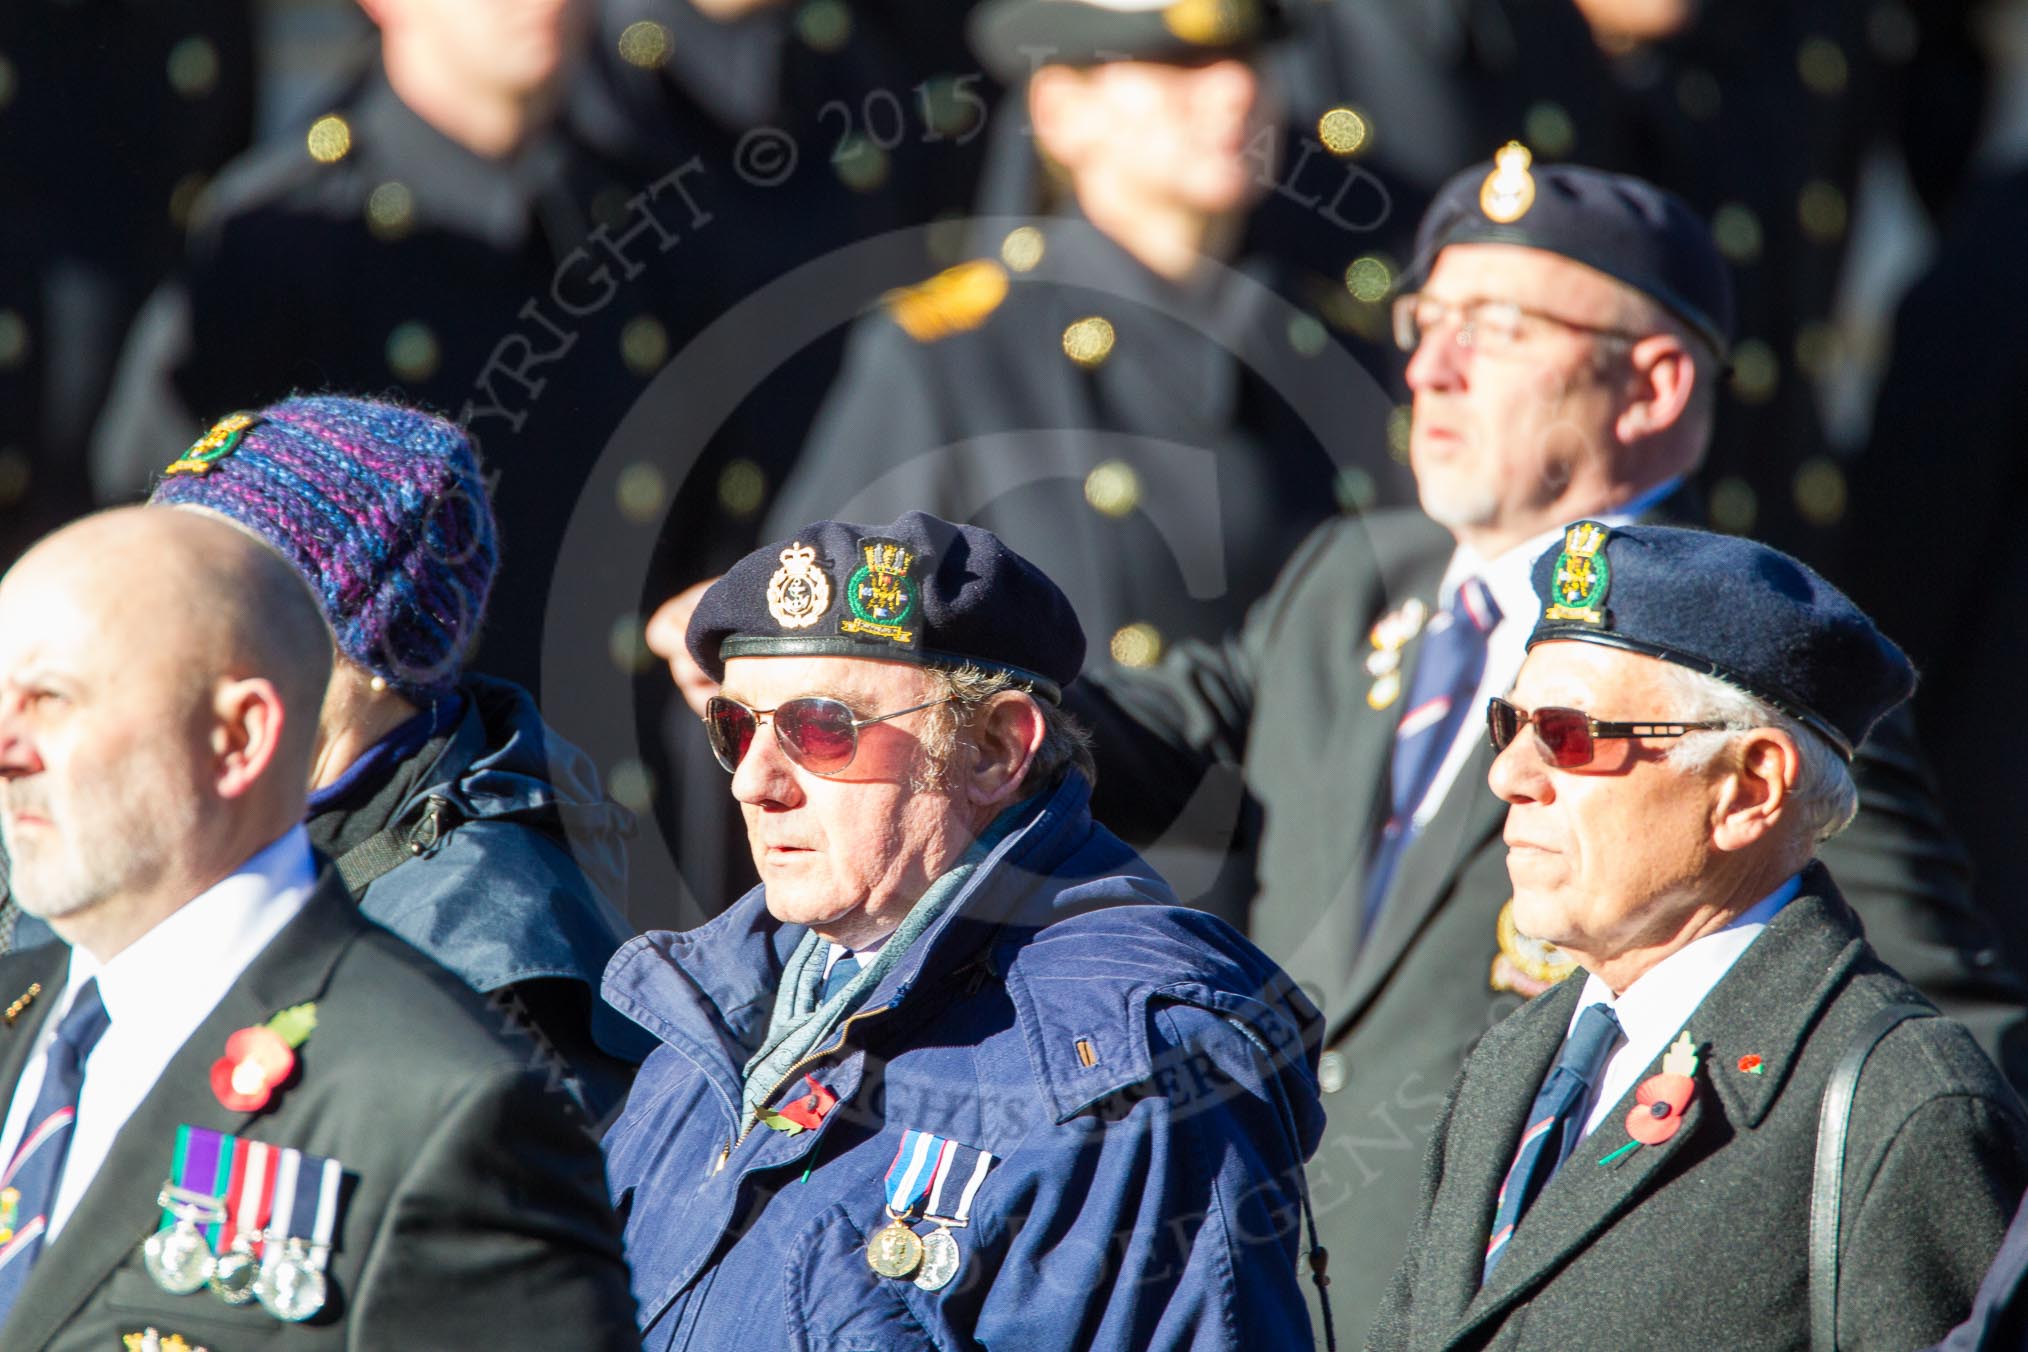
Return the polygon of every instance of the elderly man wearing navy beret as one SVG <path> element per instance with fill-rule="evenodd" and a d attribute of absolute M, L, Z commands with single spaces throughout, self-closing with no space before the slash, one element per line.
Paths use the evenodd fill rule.
<path fill-rule="evenodd" d="M 1168 887 L 1087 812 L 1092 769 L 1081 733 L 1057 703 L 1083 661 L 1083 635 L 1065 596 L 988 532 L 913 513 L 881 528 L 821 522 L 746 557 L 705 593 L 687 629 L 692 656 L 722 686 L 706 708 L 706 730 L 744 815 L 760 886 L 698 931 L 641 935 L 608 966 L 605 999 L 659 1039 L 606 1143 L 613 1194 L 622 1211 L 648 1348 L 1207 1348 L 1310 1345 L 1292 1225 L 1321 1121 L 1314 1078 L 1316 1013 L 1277 967 L 1221 921 L 1175 907 Z"/>
<path fill-rule="evenodd" d="M 1454 177 L 1426 216 L 1394 310 L 1414 405 L 1407 446 L 1423 509 L 1343 519 L 1316 530 L 1237 633 L 1218 644 L 1180 643 L 1149 672 L 1095 672 L 1071 703 L 1096 734 L 1099 817 L 1131 839 L 1158 833 L 1223 766 L 1239 765 L 1258 818 L 1240 835 L 1258 880 L 1246 932 L 1300 982 L 1326 1016 L 1320 1080 L 1329 1121 L 1308 1176 L 1340 1323 L 1369 1324 L 1403 1248 L 1428 1135 L 1462 1060 L 1487 1029 L 1570 971 L 1569 958 L 1518 922 L 1499 835 L 1503 806 L 1484 786 L 1491 755 L 1476 727 L 1489 697 L 1504 695 L 1520 667 L 1534 611 L 1529 565 L 1574 520 L 1702 524 L 1692 480 L 1708 444 L 1734 310 L 1728 268 L 1705 225 L 1677 198 L 1641 180 L 1568 164 L 1538 166 L 1517 144 Z M 1853 769 L 1863 805 L 1853 827 L 1825 850 L 1880 953 L 1998 1054 L 2021 1019 L 2021 990 L 1997 960 L 1992 930 L 1973 909 L 1963 856 L 1945 830 L 1905 717 L 1894 714 L 1861 746 Z"/>
<path fill-rule="evenodd" d="M 1517 926 L 1570 954 L 1581 969 L 1486 1035 L 1468 1059 L 1435 1130 L 1418 1227 L 1370 1342 L 1375 1349 L 1633 1347 L 1903 1349 L 1933 1341 L 1965 1313 L 2028 1180 L 2028 1129 L 2019 1104 L 1974 1041 L 1876 956 L 1816 850 L 1854 815 L 1851 751 L 1915 683 L 1908 660 L 1844 597 L 1796 561 L 1754 542 L 1667 527 L 1616 527 L 1580 521 L 1534 564 L 1535 624 L 1511 695 L 1486 706 Z"/>

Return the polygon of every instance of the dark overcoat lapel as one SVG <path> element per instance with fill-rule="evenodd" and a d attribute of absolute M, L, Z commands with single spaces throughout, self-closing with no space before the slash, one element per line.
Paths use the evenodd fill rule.
<path fill-rule="evenodd" d="M 232 1031 L 265 1022 L 279 1010 L 320 997 L 335 962 L 364 926 L 333 873 L 327 871 L 301 913 L 268 945 L 166 1066 L 159 1080 L 117 1136 L 109 1154 L 59 1235 L 45 1250 L 6 1327 L 5 1346 L 12 1350 L 43 1347 L 158 1225 L 162 1213 L 155 1197 L 168 1173 L 176 1128 L 185 1123 L 237 1134 L 256 1114 L 230 1112 L 211 1093 L 209 1071 Z M 22 1054 L 10 1045 L 5 1053 L 10 1090 L 19 1073 Z M 288 1121 L 286 1087 L 272 1116 L 281 1125 Z M 8 1036 L 17 1039 L 27 1022 L 24 1016 Z M 47 951 L 65 956 L 69 950 L 57 944 Z"/>
<path fill-rule="evenodd" d="M 1433 1215 L 1418 1299 L 1435 1297 L 1438 1323 L 1456 1323 L 1444 1346 L 1456 1343 L 1525 1302 L 1567 1262 L 1664 1181 L 1678 1156 L 1702 1157 L 1765 1118 L 1818 1019 L 1865 950 L 1860 928 L 1819 864 L 1805 874 L 1803 892 L 1747 950 L 1684 1025 L 1699 1050 L 1697 1093 L 1675 1137 L 1658 1146 L 1642 1145 L 1601 1166 L 1631 1141 L 1624 1124 L 1636 1091 L 1625 1094 L 1545 1188 L 1512 1238 L 1490 1284 L 1479 1290 L 1478 1276 L 1496 1195 L 1534 1094 L 1561 1044 L 1584 985 L 1582 970 L 1507 1023 L 1512 1039 L 1489 1038 L 1478 1066 L 1462 1081 L 1446 1146 L 1446 1201 Z M 1760 1073 L 1749 1075 L 1714 1061 L 1712 1037 L 1728 1049 L 1751 1048 L 1762 1058 Z M 1662 1070 L 1659 1056 L 1641 1078 Z"/>

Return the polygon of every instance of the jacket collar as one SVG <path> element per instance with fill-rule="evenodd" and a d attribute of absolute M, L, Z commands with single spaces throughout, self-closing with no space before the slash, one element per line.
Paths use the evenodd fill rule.
<path fill-rule="evenodd" d="M 1858 921 L 1820 863 L 1805 869 L 1800 896 L 1783 908 L 1684 1024 L 1699 1051 L 1698 1089 L 1678 1131 L 1668 1142 L 1616 1154 L 1631 1142 L 1623 1123 L 1631 1090 L 1550 1182 L 1513 1238 L 1489 1285 L 1477 1290 L 1477 1272 L 1496 1193 L 1509 1161 L 1506 1152 L 1563 1037 L 1583 988 L 1582 974 L 1569 978 L 1528 1017 L 1514 1021 L 1514 1041 L 1506 1046 L 1489 1037 L 1488 1054 L 1508 1060 L 1511 1072 L 1485 1076 L 1456 1104 L 1456 1116 L 1501 1125 L 1506 1148 L 1483 1152 L 1467 1186 L 1482 1193 L 1483 1206 L 1460 1208 L 1476 1228 L 1468 1241 L 1461 1230 L 1446 1247 L 1446 1277 L 1462 1319 L 1452 1334 L 1453 1342 L 1525 1299 L 1571 1255 L 1639 1201 L 1685 1144 L 1707 1131 L 1756 1127 L 1773 1107 L 1820 1016 L 1868 951 Z M 1760 1074 L 1740 1073 L 1737 1060 L 1748 1053 L 1762 1058 Z M 1660 1057 L 1647 1072 L 1660 1073 Z"/>
<path fill-rule="evenodd" d="M 756 1046 L 766 1025 L 784 965 L 808 929 L 777 921 L 767 912 L 765 889 L 758 886 L 713 921 L 687 932 L 650 931 L 622 946 L 607 966 L 603 986 L 606 1001 L 666 1043 L 688 1051 L 707 1071 L 724 1061 L 741 1064 Z M 1091 830 L 1088 782 L 1073 772 L 1031 816 L 996 845 L 939 918 L 867 998 L 865 1007 L 898 1004 L 923 983 L 933 983 L 985 957 L 992 938 L 1006 927 L 1040 928 L 1060 917 L 1055 888 L 1035 888 L 1037 878 L 1074 884 L 1059 871 Z M 1150 876 L 1158 893 L 1167 890 Z"/>

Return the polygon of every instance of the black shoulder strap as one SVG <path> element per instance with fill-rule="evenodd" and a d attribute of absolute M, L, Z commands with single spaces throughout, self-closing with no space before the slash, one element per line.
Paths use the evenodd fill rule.
<path fill-rule="evenodd" d="M 344 885 L 355 902 L 360 901 L 369 885 L 400 864 L 433 848 L 455 822 L 451 806 L 445 798 L 430 796 L 421 806 L 348 850 L 336 862 L 335 866 Z"/>
<path fill-rule="evenodd" d="M 1860 1029 L 1833 1070 L 1821 1100 L 1810 1211 L 1809 1276 L 1811 1352 L 1835 1352 L 1838 1272 L 1838 1250 L 1847 1129 L 1859 1077 L 1874 1047 L 1892 1029 L 1908 1018 L 1934 1016 L 1937 1011 L 1927 1005 L 1899 1004 L 1883 1007 Z"/>

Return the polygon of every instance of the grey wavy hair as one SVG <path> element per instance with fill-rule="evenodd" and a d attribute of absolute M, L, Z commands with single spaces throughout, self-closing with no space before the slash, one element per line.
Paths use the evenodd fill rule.
<path fill-rule="evenodd" d="M 1669 751 L 1671 764 L 1692 771 L 1704 770 L 1747 728 L 1772 727 L 1787 733 L 1799 748 L 1800 768 L 1789 803 L 1803 835 L 1813 847 L 1830 839 L 1848 827 L 1858 808 L 1858 794 L 1849 766 L 1840 752 L 1820 734 L 1730 681 L 1671 663 L 1664 663 L 1673 719 L 1724 723 L 1725 729 L 1689 733 L 1676 741 Z"/>
<path fill-rule="evenodd" d="M 991 698 L 1006 691 L 1027 692 L 1022 680 L 1005 672 L 988 670 L 969 663 L 955 669 L 925 668 L 933 686 L 928 696 L 951 701 L 937 707 L 919 737 L 924 753 L 913 787 L 927 792 L 948 787 L 950 765 L 960 745 L 962 732 L 970 727 Z M 1097 773 L 1089 732 L 1063 707 L 1038 698 L 1035 702 L 1042 713 L 1045 734 L 1024 776 L 1019 791 L 1025 796 L 1057 786 L 1071 769 L 1083 774 L 1089 784 L 1096 785 Z"/>

